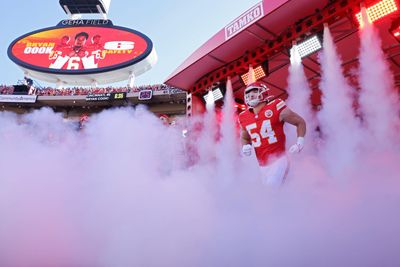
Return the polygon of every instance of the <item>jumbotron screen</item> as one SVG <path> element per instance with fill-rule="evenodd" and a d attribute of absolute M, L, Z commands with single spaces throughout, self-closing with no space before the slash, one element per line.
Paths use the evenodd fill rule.
<path fill-rule="evenodd" d="M 93 73 L 107 71 L 124 67 L 135 64 L 150 54 L 152 47 L 152 43 L 150 39 L 141 33 L 125 28 L 114 26 L 112 27 L 68 27 L 49 29 L 45 29 L 29 34 L 23 36 L 17 39 L 10 45 L 8 53 L 11 59 L 17 64 L 30 69 L 46 72 L 55 73 L 73 73 L 77 74 L 84 73 Z"/>

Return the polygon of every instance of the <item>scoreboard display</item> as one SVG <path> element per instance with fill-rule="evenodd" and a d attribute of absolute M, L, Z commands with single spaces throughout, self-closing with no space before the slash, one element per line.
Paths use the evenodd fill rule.
<path fill-rule="evenodd" d="M 86 96 L 86 100 L 87 102 L 106 101 L 121 100 L 125 100 L 126 98 L 126 92 L 117 92 L 119 93 L 114 93 L 96 94 L 90 94 Z"/>
<path fill-rule="evenodd" d="M 11 60 L 23 67 L 29 69 L 48 73 L 69 74 L 101 73 L 126 67 L 134 64 L 145 58 L 150 54 L 153 47 L 151 40 L 143 34 L 134 30 L 113 25 L 75 26 L 59 26 L 43 29 L 23 35 L 12 42 L 8 49 L 8 54 Z"/>

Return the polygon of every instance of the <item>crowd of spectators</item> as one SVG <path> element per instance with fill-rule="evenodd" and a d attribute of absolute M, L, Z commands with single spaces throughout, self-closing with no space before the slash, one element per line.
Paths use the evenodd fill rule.
<path fill-rule="evenodd" d="M 36 88 L 36 95 L 41 96 L 68 96 L 81 95 L 98 94 L 118 92 L 134 93 L 143 90 L 162 91 L 167 94 L 172 93 L 180 92 L 182 90 L 163 84 L 157 84 L 153 85 L 143 85 L 136 87 L 107 87 L 101 88 L 79 87 L 73 87 L 69 88 L 57 89 L 49 87 L 40 88 Z M 13 94 L 14 86 L 0 85 L 0 94 Z"/>
<path fill-rule="evenodd" d="M 12 94 L 14 92 L 14 88 L 13 86 L 1 85 L 0 86 L 0 94 Z"/>

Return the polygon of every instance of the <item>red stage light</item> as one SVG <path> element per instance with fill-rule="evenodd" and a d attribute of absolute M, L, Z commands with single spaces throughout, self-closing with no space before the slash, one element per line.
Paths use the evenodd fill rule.
<path fill-rule="evenodd" d="M 393 37 L 397 37 L 396 38 L 400 36 L 400 28 L 395 29 L 393 32 L 392 30 L 392 34 L 395 36 Z"/>
<path fill-rule="evenodd" d="M 396 4 L 395 0 L 383 0 L 372 6 L 367 8 L 367 13 L 370 21 L 373 22 L 394 12 L 398 10 L 397 4 Z M 356 18 L 361 26 L 361 12 L 360 12 L 356 14 Z"/>
<path fill-rule="evenodd" d="M 389 30 L 392 35 L 399 41 L 400 41 L 400 18 L 397 19 L 393 21 L 391 26 Z"/>
<path fill-rule="evenodd" d="M 254 69 L 255 77 L 256 81 L 266 76 L 266 74 L 262 66 L 261 65 L 255 68 Z M 246 86 L 249 84 L 248 81 L 248 73 L 244 73 L 246 74 L 241 75 L 241 78 L 243 82 Z"/>

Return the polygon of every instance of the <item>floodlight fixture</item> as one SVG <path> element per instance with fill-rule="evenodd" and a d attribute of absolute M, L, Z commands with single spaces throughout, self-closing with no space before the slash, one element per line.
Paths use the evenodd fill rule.
<path fill-rule="evenodd" d="M 374 22 L 398 10 L 398 7 L 395 0 L 383 0 L 367 8 L 367 13 L 368 17 L 371 22 Z M 356 14 L 356 18 L 361 26 L 362 17 L 361 12 L 360 12 Z"/>
<path fill-rule="evenodd" d="M 300 56 L 302 58 L 306 57 L 322 49 L 322 42 L 321 38 L 317 35 L 314 35 L 297 44 L 297 49 Z"/>
<path fill-rule="evenodd" d="M 214 103 L 215 102 L 223 98 L 223 94 L 220 87 L 217 87 L 212 90 L 212 94 L 214 99 Z M 208 94 L 209 93 L 207 93 L 203 95 L 203 98 L 205 102 L 207 102 Z"/>
<path fill-rule="evenodd" d="M 254 68 L 255 79 L 256 81 L 261 79 L 267 76 L 269 72 L 268 61 L 265 61 L 260 65 Z M 243 83 L 246 87 L 249 83 L 249 72 L 245 72 L 247 73 L 241 75 L 240 77 Z"/>

